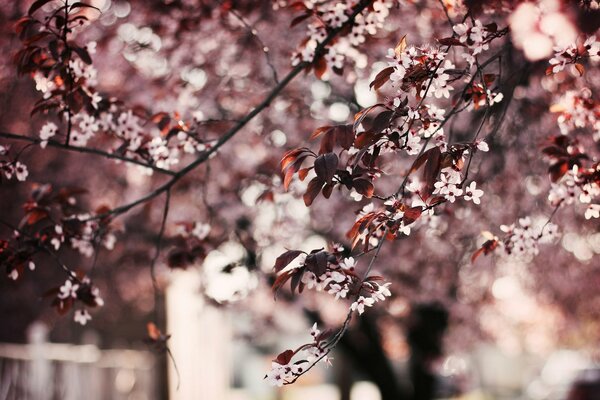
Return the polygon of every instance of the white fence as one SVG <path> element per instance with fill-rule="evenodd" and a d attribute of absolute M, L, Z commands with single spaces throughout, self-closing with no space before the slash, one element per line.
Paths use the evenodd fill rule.
<path fill-rule="evenodd" d="M 79 345 L 57 344 L 40 342 L 26 345 L 0 344 L 0 400 L 81 400 L 127 399 L 144 400 L 153 400 L 157 398 L 155 372 L 154 367 L 155 363 L 153 355 L 149 352 L 126 350 L 101 350 L 93 345 Z"/>

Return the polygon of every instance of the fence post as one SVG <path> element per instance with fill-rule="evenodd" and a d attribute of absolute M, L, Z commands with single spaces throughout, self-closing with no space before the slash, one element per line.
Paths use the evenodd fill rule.
<path fill-rule="evenodd" d="M 231 321 L 225 310 L 207 304 L 200 293 L 200 275 L 197 270 L 191 269 L 183 271 L 174 271 L 171 283 L 166 292 L 166 304 L 168 331 L 172 336 L 168 343 L 178 368 L 180 376 L 179 388 L 177 388 L 178 378 L 173 364 L 169 359 L 169 399 L 174 400 L 194 399 L 203 400 L 227 400 L 231 380 Z"/>
<path fill-rule="evenodd" d="M 21 378 L 25 380 L 24 387 L 29 387 L 29 392 L 30 398 L 42 400 L 49 399 L 53 393 L 52 370 L 52 363 L 46 358 L 45 351 L 48 334 L 48 327 L 42 322 L 36 321 L 28 328 L 28 337 L 30 353 L 29 375 Z"/>

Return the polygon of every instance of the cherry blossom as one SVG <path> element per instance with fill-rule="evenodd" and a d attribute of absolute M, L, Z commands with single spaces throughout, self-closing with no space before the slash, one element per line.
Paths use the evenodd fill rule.
<path fill-rule="evenodd" d="M 481 202 L 480 198 L 483 196 L 484 192 L 483 190 L 479 189 L 476 188 L 476 182 L 472 181 L 469 186 L 467 186 L 464 190 L 464 199 L 468 201 L 474 201 L 472 202 L 479 205 Z"/>

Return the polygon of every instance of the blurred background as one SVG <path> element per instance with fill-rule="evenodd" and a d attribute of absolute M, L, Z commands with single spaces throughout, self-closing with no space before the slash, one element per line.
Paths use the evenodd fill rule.
<path fill-rule="evenodd" d="M 20 399 L 397 400 L 408 399 L 555 400 L 600 400 L 600 234 L 597 219 L 587 220 L 574 207 L 561 209 L 554 219 L 563 234 L 531 260 L 514 260 L 491 256 L 471 262 L 471 254 L 485 242 L 482 233 L 527 216 L 542 225 L 554 209 L 546 202 L 550 185 L 546 163 L 539 151 L 549 132 L 558 132 L 557 115 L 547 112 L 569 90 L 597 89 L 600 84 L 598 64 L 589 64 L 584 77 L 571 70 L 546 77 L 547 61 L 529 60 L 509 37 L 488 52 L 503 48 L 506 54 L 489 68 L 498 75 L 498 91 L 504 93 L 507 107 L 492 114 L 504 120 L 484 157 L 474 163 L 472 171 L 486 192 L 481 207 L 449 204 L 432 223 L 416 228 L 409 238 L 383 247 L 374 272 L 392 282 L 392 297 L 354 320 L 333 354 L 332 367 L 318 366 L 289 387 L 273 388 L 263 379 L 277 353 L 310 341 L 310 326 L 337 328 L 343 323 L 349 304 L 321 292 L 294 296 L 284 289 L 275 301 L 272 291 L 274 260 L 287 249 L 311 250 L 344 241 L 357 213 L 369 200 L 354 201 L 336 191 L 328 202 L 320 197 L 309 210 L 301 199 L 307 183 L 294 181 L 289 192 L 282 189 L 278 164 L 287 149 L 315 145 L 307 140 L 317 126 L 350 122 L 357 111 L 388 98 L 389 93 L 371 91 L 368 84 L 387 63 L 386 54 L 406 33 L 410 44 L 423 44 L 452 35 L 447 18 L 459 21 L 469 9 L 485 22 L 495 20 L 504 28 L 519 1 L 395 1 L 383 26 L 361 46 L 349 49 L 343 75 L 329 71 L 321 78 L 301 73 L 278 98 L 210 161 L 180 181 L 173 192 L 160 258 L 153 260 L 165 199 L 156 199 L 112 221 L 113 248 L 94 247 L 89 253 L 65 246 L 59 252 L 62 262 L 91 276 L 104 298 L 104 306 L 90 311 L 92 319 L 83 326 L 74 322 L 72 312 L 61 317 L 52 306 L 46 291 L 65 282 L 52 257 L 35 254 L 36 269 L 15 280 L 0 276 L 0 399 Z M 147 120 L 158 111 L 193 121 L 207 143 L 215 140 L 259 103 L 281 77 L 290 69 L 292 53 L 306 36 L 306 24 L 290 27 L 295 14 L 287 1 L 173 0 L 90 0 L 102 12 L 84 11 L 92 23 L 73 34 L 78 44 L 95 43 L 96 53 L 92 55 L 98 93 L 135 112 L 150 135 L 161 135 Z M 62 188 L 84 188 L 73 197 L 80 212 L 116 206 L 135 200 L 166 181 L 165 177 L 114 161 L 49 146 L 44 150 L 0 137 L 0 145 L 17 148 L 29 170 L 28 181 L 0 180 L 0 235 L 4 240 L 24 218 L 24 205 L 44 183 L 58 191 Z M 30 74 L 18 75 L 12 56 L 23 46 L 13 29 L 33 1 L 0 1 L 0 131 L 38 138 L 44 122 L 61 120 L 51 113 L 29 115 L 42 90 Z M 580 8 L 580 2 L 555 1 L 561 29 L 588 34 L 596 33 L 600 19 L 596 8 Z M 457 141 L 469 139 L 484 111 L 458 116 L 448 129 Z M 148 341 L 147 323 L 153 322 L 168 336 L 168 352 Z M 111 138 L 98 135 L 88 145 L 109 151 L 119 149 Z M 377 186 L 383 191 L 397 189 L 399 174 L 392 173 Z M 386 160 L 385 169 L 398 172 L 408 168 L 407 160 Z M 159 295 L 155 293 L 149 266 L 155 262 Z M 194 158 L 183 154 L 176 170 Z M 200 239 L 190 247 L 190 229 Z M 441 99 L 437 104 L 446 108 L 451 100 Z M 587 147 L 598 150 L 597 141 Z"/>

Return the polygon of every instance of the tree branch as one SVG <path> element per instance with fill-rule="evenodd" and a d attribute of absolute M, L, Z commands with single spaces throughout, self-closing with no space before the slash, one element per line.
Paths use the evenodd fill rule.
<path fill-rule="evenodd" d="M 228 131 L 208 150 L 203 153 L 195 160 L 174 175 L 170 180 L 146 195 L 130 203 L 117 207 L 106 213 L 92 217 L 91 219 L 101 219 L 113 215 L 119 215 L 125 213 L 139 205 L 147 202 L 173 187 L 178 181 L 199 166 L 205 162 L 222 146 L 232 138 L 249 122 L 266 108 L 300 72 L 310 65 L 321 56 L 327 45 L 343 30 L 354 23 L 355 17 L 375 0 L 362 0 L 355 8 L 352 14 L 346 22 L 338 28 L 331 30 L 325 39 L 319 44 L 315 50 L 315 55 L 312 62 L 304 61 L 295 66 L 269 93 L 263 100 L 234 126 Z"/>
<path fill-rule="evenodd" d="M 68 151 L 91 154 L 111 159 L 114 159 L 148 168 L 165 175 L 175 176 L 176 172 L 168 170 L 127 157 L 112 153 L 107 152 L 96 148 L 81 147 L 65 144 L 61 142 L 53 140 L 48 140 L 47 142 L 48 146 L 63 149 Z M 21 141 L 37 144 L 41 143 L 42 139 L 29 137 L 8 132 L 0 132 L 0 137 L 5 139 Z"/>

